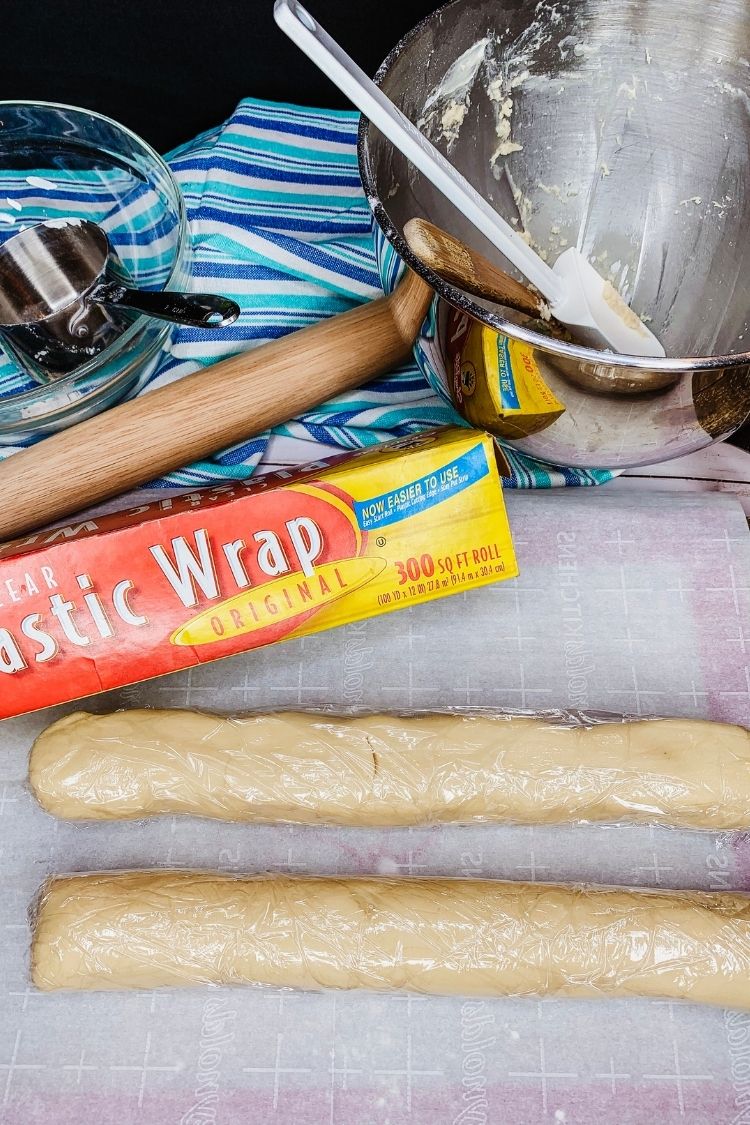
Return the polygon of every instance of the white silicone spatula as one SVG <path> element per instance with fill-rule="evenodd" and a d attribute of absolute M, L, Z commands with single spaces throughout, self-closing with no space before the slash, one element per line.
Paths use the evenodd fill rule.
<path fill-rule="evenodd" d="M 545 297 L 555 318 L 571 328 L 578 339 L 589 346 L 635 356 L 665 357 L 663 346 L 624 301 L 610 283 L 604 280 L 576 248 L 568 248 L 550 268 L 365 74 L 297 0 L 275 0 L 274 14 L 277 24 L 404 156 L 422 172 L 469 220 Z"/>

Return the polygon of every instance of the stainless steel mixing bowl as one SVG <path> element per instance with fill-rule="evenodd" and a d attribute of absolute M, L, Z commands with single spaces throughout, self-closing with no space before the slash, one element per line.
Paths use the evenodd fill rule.
<path fill-rule="evenodd" d="M 516 314 L 469 296 L 424 268 L 408 249 L 401 232 L 408 219 L 420 215 L 455 234 L 507 270 L 508 262 L 364 119 L 359 136 L 360 173 L 377 222 L 399 255 L 433 285 L 440 297 L 501 333 L 530 345 L 543 376 L 567 410 L 551 426 L 513 444 L 555 465 L 618 468 L 647 464 L 689 453 L 730 435 L 750 414 L 750 242 L 745 233 L 750 222 L 750 8 L 745 0 L 608 0 L 455 0 L 426 18 L 393 49 L 375 77 L 392 100 L 421 127 L 467 178 L 552 261 L 566 245 L 576 244 L 616 286 L 662 341 L 670 359 L 643 360 L 559 342 L 534 330 Z M 445 309 L 438 313 L 439 334 L 446 322 Z"/>

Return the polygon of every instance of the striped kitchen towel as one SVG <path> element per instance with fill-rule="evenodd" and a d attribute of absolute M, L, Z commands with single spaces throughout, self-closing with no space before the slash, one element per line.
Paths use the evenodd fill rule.
<path fill-rule="evenodd" d="M 357 114 L 245 99 L 225 124 L 180 147 L 167 157 L 185 196 L 194 247 L 193 288 L 214 291 L 236 299 L 243 311 L 237 322 L 219 334 L 183 327 L 176 330 L 166 351 L 133 393 L 143 394 L 208 364 L 350 308 L 393 288 L 401 263 L 374 225 L 358 177 L 356 149 Z M 429 360 L 429 317 L 412 362 L 359 390 L 349 392 L 288 423 L 156 482 L 167 487 L 205 485 L 218 479 L 245 478 L 257 470 L 292 465 L 340 450 L 359 448 L 435 426 L 462 422 L 440 391 Z M 506 483 L 518 487 L 595 484 L 611 478 L 609 473 L 558 469 L 543 465 L 505 446 L 513 477 Z M 6 395 L 22 387 L 24 376 L 8 363 L 0 365 L 0 393 Z"/>

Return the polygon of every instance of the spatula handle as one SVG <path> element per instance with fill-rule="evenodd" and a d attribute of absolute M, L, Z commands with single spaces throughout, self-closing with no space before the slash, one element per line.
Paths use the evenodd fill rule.
<path fill-rule="evenodd" d="M 0 539 L 7 540 L 91 506 L 264 431 L 386 371 L 407 358 L 433 295 L 430 287 L 410 271 L 394 293 L 209 367 L 54 435 L 0 463 Z"/>
<path fill-rule="evenodd" d="M 554 272 L 432 144 L 371 80 L 297 0 L 275 0 L 274 15 L 277 24 L 330 79 L 383 135 L 498 249 L 553 303 L 559 302 L 565 294 L 565 286 Z"/>

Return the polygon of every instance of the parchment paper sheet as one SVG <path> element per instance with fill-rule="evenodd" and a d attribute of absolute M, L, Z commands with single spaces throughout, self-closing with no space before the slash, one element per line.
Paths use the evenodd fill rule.
<path fill-rule="evenodd" d="M 412 1125 L 522 1123 L 750 1122 L 750 1014 L 646 1002 L 470 1001 L 345 993 L 316 995 L 241 990 L 53 996 L 28 989 L 28 904 L 48 872 L 166 865 L 258 871 L 426 873 L 545 880 L 585 880 L 670 887 L 750 888 L 750 837 L 615 827 L 548 829 L 492 827 L 387 831 L 237 826 L 187 819 L 104 826 L 58 825 L 36 808 L 24 787 L 28 748 L 36 731 L 69 708 L 0 723 L 0 1121 L 13 1125 L 192 1125 L 279 1122 L 301 1125 Z M 226 711 L 324 705 L 392 708 L 471 705 L 536 708 L 570 706 L 750 721 L 750 536 L 740 506 L 733 498 L 602 490 L 508 495 L 508 503 L 522 571 L 519 579 L 99 697 L 85 705 L 97 711 L 126 705 L 189 706 Z"/>

